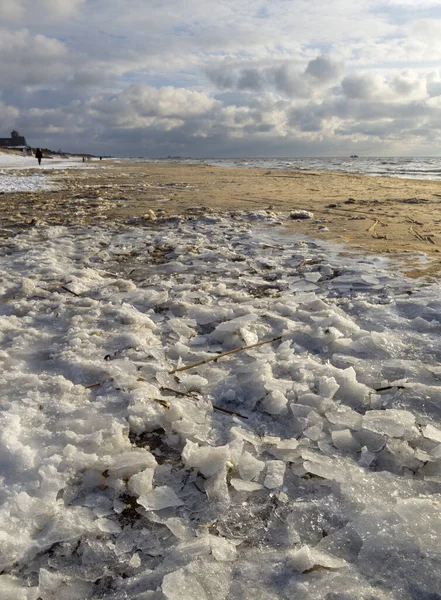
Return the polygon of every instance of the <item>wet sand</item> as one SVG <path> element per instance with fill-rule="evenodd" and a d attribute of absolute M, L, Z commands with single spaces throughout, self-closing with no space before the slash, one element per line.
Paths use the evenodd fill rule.
<path fill-rule="evenodd" d="M 127 161 L 97 161 L 88 164 L 91 168 L 44 172 L 61 187 L 58 191 L 4 194 L 0 195 L 2 209 L 0 219 L 1 234 L 5 236 L 39 223 L 55 225 L 126 223 L 135 219 L 140 225 L 149 223 L 153 212 L 157 215 L 189 214 L 206 209 L 217 211 L 252 210 L 268 210 L 286 213 L 297 210 L 312 211 L 314 219 L 298 220 L 288 219 L 285 223 L 289 229 L 309 236 L 338 241 L 369 252 L 382 253 L 425 253 L 433 259 L 425 274 L 437 275 L 441 266 L 441 181 L 431 181 L 365 176 L 340 173 L 245 169 L 162 163 L 135 163 Z M 23 175 L 39 171 L 38 170 L 10 172 Z M 411 259 L 407 270 L 412 270 Z"/>

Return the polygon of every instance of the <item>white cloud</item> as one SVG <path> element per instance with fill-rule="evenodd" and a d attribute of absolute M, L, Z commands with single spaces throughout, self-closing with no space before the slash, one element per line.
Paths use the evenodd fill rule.
<path fill-rule="evenodd" d="M 66 78 L 69 71 L 69 53 L 67 47 L 58 40 L 40 35 L 33 36 L 26 30 L 11 32 L 0 30 L 0 81 L 3 88 L 19 85 L 43 85 L 55 81 Z"/>
<path fill-rule="evenodd" d="M 257 148 L 264 154 L 288 148 L 323 151 L 360 140 L 375 140 L 375 149 L 382 139 L 385 149 L 392 147 L 401 132 L 409 153 L 422 136 L 438 140 L 441 93 L 441 78 L 436 70 L 441 52 L 436 2 L 415 0 L 328 0 L 325 7 L 322 0 L 39 0 L 0 0 L 0 69 L 1 127 L 8 132 L 14 124 L 37 144 L 61 146 L 83 144 L 85 131 L 92 148 L 114 143 L 135 155 L 140 144 L 151 152 L 172 154 L 175 147 L 199 152 L 231 154 Z"/>
<path fill-rule="evenodd" d="M 3 21 L 8 21 L 12 23 L 31 23 L 36 20 L 46 22 L 69 18 L 77 14 L 80 8 L 85 5 L 86 0 L 1 0 L 0 7 L 0 19 Z"/>

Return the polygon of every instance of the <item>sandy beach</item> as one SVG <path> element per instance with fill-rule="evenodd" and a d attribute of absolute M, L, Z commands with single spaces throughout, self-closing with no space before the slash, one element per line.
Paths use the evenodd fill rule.
<path fill-rule="evenodd" d="M 55 191 L 42 191 L 1 195 L 2 208 L 1 225 L 4 231 L 28 226 L 43 221 L 48 224 L 99 223 L 110 221 L 123 223 L 146 215 L 149 220 L 152 210 L 156 215 L 187 214 L 204 208 L 215 211 L 253 210 L 262 209 L 285 213 L 297 210 L 311 211 L 314 215 L 313 219 L 283 221 L 288 228 L 309 236 L 336 241 L 371 252 L 406 253 L 422 252 L 437 258 L 441 242 L 441 182 L 437 181 L 376 177 L 337 173 L 228 168 L 199 165 L 155 163 L 136 163 L 128 161 L 89 162 L 87 170 L 83 168 L 55 171 L 50 175 L 60 189 Z M 435 263 L 431 265 L 431 272 L 436 273 L 439 266 Z"/>
<path fill-rule="evenodd" d="M 0 512 L 0 598 L 47 599 L 254 600 L 258 598 L 329 600 L 331 596 L 391 600 L 435 597 L 441 581 L 439 547 L 432 531 L 441 530 L 440 285 L 438 275 L 438 183 L 320 173 L 234 169 L 204 166 L 97 161 L 83 166 L 69 161 L 66 168 L 48 160 L 45 170 L 15 167 L 0 174 L 3 179 L 0 268 L 1 409 L 2 505 Z M 292 211 L 312 212 L 310 219 L 294 220 Z"/>

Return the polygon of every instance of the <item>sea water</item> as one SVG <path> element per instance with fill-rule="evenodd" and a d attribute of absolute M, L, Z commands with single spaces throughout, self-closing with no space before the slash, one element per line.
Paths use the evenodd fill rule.
<path fill-rule="evenodd" d="M 441 157 L 359 157 L 321 157 L 235 158 L 207 158 L 203 159 L 183 158 L 178 157 L 165 159 L 158 159 L 153 162 L 180 162 L 190 164 L 205 164 L 228 167 L 275 169 L 311 171 L 344 172 L 358 174 L 419 179 L 437 180 L 441 179 Z"/>

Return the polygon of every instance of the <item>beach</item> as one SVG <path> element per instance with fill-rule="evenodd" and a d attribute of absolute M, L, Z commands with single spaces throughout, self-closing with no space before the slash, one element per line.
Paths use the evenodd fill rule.
<path fill-rule="evenodd" d="M 54 172 L 53 178 L 59 190 L 18 193 L 0 196 L 2 204 L 1 224 L 3 228 L 24 226 L 36 219 L 51 224 L 87 223 L 92 224 L 103 222 L 127 223 L 131 219 L 141 218 L 151 211 L 158 215 L 189 214 L 193 209 L 220 212 L 255 210 L 268 210 L 279 213 L 286 227 L 291 231 L 335 241 L 370 252 L 405 253 L 425 253 L 437 260 L 441 245 L 441 181 L 376 177 L 339 173 L 228 168 L 203 165 L 190 165 L 121 161 L 88 163 L 89 168 L 72 168 L 61 173 Z M 288 216 L 294 210 L 305 210 L 313 213 L 313 219 L 293 220 Z M 436 261 L 430 268 L 432 274 L 437 272 Z"/>
<path fill-rule="evenodd" d="M 1 495 L 0 520 L 0 596 L 19 600 L 105 598 L 109 600 L 219 600 L 367 598 L 397 600 L 436 596 L 441 582 L 438 534 L 441 530 L 440 285 L 437 274 L 439 182 L 341 175 L 122 161 L 98 161 L 42 171 L 13 168 L 0 172 L 0 183 L 21 191 L 1 194 L 0 279 L 0 450 Z"/>

